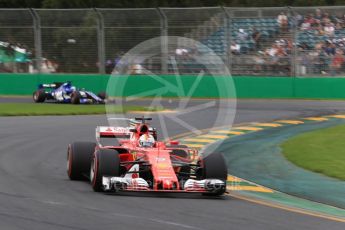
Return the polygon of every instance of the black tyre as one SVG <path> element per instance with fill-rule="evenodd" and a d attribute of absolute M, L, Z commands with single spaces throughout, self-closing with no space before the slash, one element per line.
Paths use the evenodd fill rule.
<path fill-rule="evenodd" d="M 79 91 L 74 91 L 71 96 L 71 103 L 74 104 L 80 104 L 81 95 Z"/>
<path fill-rule="evenodd" d="M 103 100 L 105 100 L 107 98 L 107 94 L 105 92 L 101 92 L 96 95 Z"/>
<path fill-rule="evenodd" d="M 70 179 L 73 180 L 85 180 L 87 177 L 90 170 L 91 161 L 93 153 L 94 153 L 96 144 L 92 142 L 76 142 L 69 145 L 68 144 L 67 157 L 67 173 Z"/>
<path fill-rule="evenodd" d="M 39 103 L 40 103 L 44 102 L 46 98 L 46 94 L 44 90 L 36 90 L 33 94 L 33 98 L 34 102 Z"/>
<path fill-rule="evenodd" d="M 213 153 L 209 154 L 204 154 L 204 156 L 199 163 L 200 164 L 200 168 L 198 172 L 197 172 L 199 180 L 200 179 L 218 179 L 226 183 L 227 177 L 227 166 L 225 162 L 225 160 L 222 154 L 218 153 Z M 226 186 L 223 187 L 218 189 L 213 193 L 206 193 L 203 195 L 222 195 L 226 190 Z"/>
<path fill-rule="evenodd" d="M 213 153 L 209 154 L 206 154 L 206 155 L 202 160 L 203 167 L 202 171 L 202 175 L 203 179 L 217 179 L 225 181 L 227 180 L 227 168 L 223 155 L 219 153 Z"/>
<path fill-rule="evenodd" d="M 91 164 L 90 175 L 90 179 L 93 190 L 97 192 L 103 191 L 103 189 L 102 180 L 103 176 L 119 176 L 120 166 L 120 161 L 118 153 L 116 150 L 106 149 L 100 149 L 94 153 L 93 158 Z"/>

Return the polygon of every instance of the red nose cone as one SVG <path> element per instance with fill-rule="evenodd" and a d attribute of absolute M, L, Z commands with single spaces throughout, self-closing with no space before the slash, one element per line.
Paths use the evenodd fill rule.
<path fill-rule="evenodd" d="M 168 189 L 169 190 L 173 188 L 173 183 L 169 180 L 164 180 L 163 183 L 163 187 L 164 189 Z"/>

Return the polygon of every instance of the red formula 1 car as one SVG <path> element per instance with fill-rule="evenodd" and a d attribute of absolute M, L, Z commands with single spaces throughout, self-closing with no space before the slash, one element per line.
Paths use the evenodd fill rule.
<path fill-rule="evenodd" d="M 157 134 L 155 129 L 149 126 L 146 120 L 151 120 L 151 118 L 136 118 L 131 120 L 131 127 L 96 127 L 96 134 L 97 143 L 87 142 L 76 142 L 69 145 L 67 153 L 67 171 L 68 175 L 71 180 L 78 180 L 89 179 L 94 191 L 116 192 L 119 191 L 142 191 L 165 192 L 194 192 L 212 195 L 220 195 L 224 194 L 226 190 L 227 168 L 225 161 L 222 155 L 218 153 L 204 154 L 198 154 L 197 150 L 189 148 L 176 142 L 170 142 L 168 145 L 163 142 L 157 141 Z M 117 139 L 118 145 L 104 146 L 101 143 L 102 138 L 112 138 Z"/>

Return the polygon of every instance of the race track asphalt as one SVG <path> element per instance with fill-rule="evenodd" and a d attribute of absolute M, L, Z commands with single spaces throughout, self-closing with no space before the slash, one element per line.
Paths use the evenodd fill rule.
<path fill-rule="evenodd" d="M 94 128 L 98 125 L 107 124 L 106 116 L 102 115 L 95 116 L 25 117 L 0 117 L 0 229 L 9 230 L 16 229 L 20 230 L 61 229 L 91 230 L 98 229 L 168 229 L 194 229 L 255 230 L 262 229 L 266 230 L 289 229 L 332 230 L 345 228 L 345 224 L 312 216 L 296 213 L 252 203 L 229 196 L 213 199 L 202 197 L 198 195 L 140 194 L 131 193 L 112 195 L 93 192 L 90 186 L 85 182 L 68 181 L 66 170 L 66 152 L 67 144 L 74 141 L 94 141 Z M 321 101 L 259 100 L 243 100 L 238 103 L 235 123 L 262 121 L 270 121 L 276 119 L 318 115 L 345 111 L 345 102 Z M 196 128 L 208 128 L 216 110 L 211 108 L 201 113 L 193 112 L 185 116 Z M 169 135 L 176 135 L 186 131 L 182 128 L 168 123 Z M 192 103 L 205 103 L 204 99 Z M 138 104 L 146 104 L 144 100 Z M 155 120 L 152 125 L 158 124 Z"/>

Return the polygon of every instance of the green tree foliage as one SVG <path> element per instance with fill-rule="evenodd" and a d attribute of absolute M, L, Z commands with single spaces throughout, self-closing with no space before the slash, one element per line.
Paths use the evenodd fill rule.
<path fill-rule="evenodd" d="M 345 0 L 254 0 L 256 1 L 250 0 L 0 0 L 0 8 L 90 8 L 94 7 L 103 8 L 132 8 L 155 7 L 180 7 L 203 6 L 219 6 L 219 5 L 235 7 L 262 7 L 285 6 L 314 6 L 337 5 L 345 5 Z"/>
<path fill-rule="evenodd" d="M 42 5 L 42 1 L 44 0 L 0 0 L 0 8 L 29 8 L 27 7 L 36 8 L 40 8 Z"/>
<path fill-rule="evenodd" d="M 328 5 L 327 1 L 325 0 L 295 0 L 292 5 L 295 6 L 321 6 Z"/>

